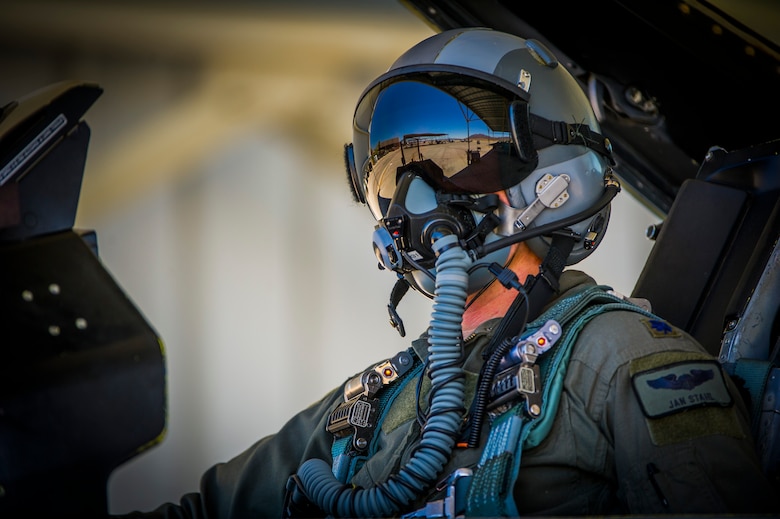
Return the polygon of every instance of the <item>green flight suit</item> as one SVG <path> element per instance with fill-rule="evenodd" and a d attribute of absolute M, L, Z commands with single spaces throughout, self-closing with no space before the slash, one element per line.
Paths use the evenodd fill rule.
<path fill-rule="evenodd" d="M 775 490 L 762 473 L 751 438 L 747 411 L 735 387 L 693 338 L 667 324 L 630 311 L 612 311 L 599 314 L 582 329 L 573 348 L 556 417 L 548 436 L 536 447 L 525 450 L 513 494 L 520 514 L 581 515 L 681 513 L 779 513 Z M 297 414 L 277 433 L 262 439 L 232 460 L 212 467 L 203 475 L 199 492 L 185 495 L 179 504 L 165 504 L 143 517 L 243 518 L 258 517 L 281 517 L 287 479 L 308 458 L 331 460 L 332 436 L 325 429 L 329 413 L 341 402 L 343 389 L 339 387 L 311 406 Z M 350 482 L 365 489 L 386 479 L 408 460 L 421 432 L 416 422 L 415 386 L 413 382 L 406 385 L 381 424 L 376 454 L 361 467 Z M 482 362 L 480 354 L 498 320 L 485 323 L 466 342 L 467 393 L 470 400 Z M 456 448 L 441 477 L 460 467 L 475 468 L 481 450 Z M 578 271 L 565 271 L 561 278 L 561 297 L 595 282 Z M 687 392 L 698 400 L 659 398 L 655 386 L 665 385 L 667 393 L 677 387 L 694 387 L 699 383 L 706 393 Z M 425 339 L 417 339 L 412 346 L 422 358 L 428 353 Z M 442 497 L 434 490 L 405 512 L 424 506 L 426 500 Z M 489 428 L 486 423 L 481 437 L 484 444 Z"/>

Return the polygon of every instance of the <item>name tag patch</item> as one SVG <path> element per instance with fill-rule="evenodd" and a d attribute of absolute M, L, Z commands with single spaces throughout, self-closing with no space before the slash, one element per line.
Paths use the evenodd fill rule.
<path fill-rule="evenodd" d="M 727 389 L 719 363 L 714 360 L 694 360 L 674 363 L 635 373 L 632 377 L 632 385 L 641 405 L 644 414 L 649 418 L 658 418 L 681 412 L 691 408 L 711 406 L 726 407 L 732 405 L 732 398 Z"/>

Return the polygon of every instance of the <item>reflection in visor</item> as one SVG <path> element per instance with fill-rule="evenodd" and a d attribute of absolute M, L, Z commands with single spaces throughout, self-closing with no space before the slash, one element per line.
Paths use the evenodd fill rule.
<path fill-rule="evenodd" d="M 450 193 L 491 193 L 510 187 L 520 182 L 529 171 L 529 165 L 519 159 L 512 140 L 509 107 L 514 98 L 474 86 L 446 85 L 446 91 L 428 84 L 412 81 L 399 81 L 388 86 L 377 95 L 368 132 L 371 153 L 363 174 L 368 204 L 376 217 L 383 216 L 396 188 L 396 180 L 402 172 L 412 170 L 438 189 Z"/>

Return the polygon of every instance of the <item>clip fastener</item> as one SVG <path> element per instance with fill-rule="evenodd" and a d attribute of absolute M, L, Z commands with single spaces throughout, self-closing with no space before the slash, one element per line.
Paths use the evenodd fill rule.
<path fill-rule="evenodd" d="M 377 415 L 379 401 L 375 396 L 381 388 L 391 383 L 404 374 L 413 366 L 414 362 L 411 354 L 407 351 L 401 351 L 393 357 L 380 363 L 349 380 L 344 387 L 344 400 L 329 416 L 326 430 L 339 439 L 353 433 L 352 445 L 357 451 L 362 452 L 367 448 L 378 420 Z"/>
<path fill-rule="evenodd" d="M 538 356 L 546 352 L 555 344 L 562 334 L 562 329 L 557 321 L 550 320 L 536 332 L 525 339 L 518 341 L 504 358 L 499 365 L 499 371 L 493 381 L 489 395 L 490 401 L 487 408 L 489 412 L 495 415 L 507 410 L 509 405 L 519 398 L 523 398 L 526 414 L 532 418 L 538 417 L 541 412 L 541 386 L 540 371 L 536 361 Z"/>
<path fill-rule="evenodd" d="M 368 397 L 361 395 L 352 400 L 342 403 L 330 414 L 326 430 L 338 438 L 353 434 L 352 446 L 361 453 L 367 448 L 377 422 L 378 399 Z"/>
<path fill-rule="evenodd" d="M 391 383 L 404 374 L 413 366 L 413 359 L 411 354 L 407 351 L 401 351 L 393 357 L 377 365 L 372 369 L 381 376 L 383 386 Z"/>
<path fill-rule="evenodd" d="M 438 519 L 461 519 L 465 517 L 466 507 L 466 491 L 473 475 L 473 470 L 466 468 L 458 468 L 449 475 L 446 482 L 447 486 L 446 494 L 444 498 L 434 501 L 429 502 L 421 508 L 415 511 L 402 516 L 403 519 L 419 518 Z"/>

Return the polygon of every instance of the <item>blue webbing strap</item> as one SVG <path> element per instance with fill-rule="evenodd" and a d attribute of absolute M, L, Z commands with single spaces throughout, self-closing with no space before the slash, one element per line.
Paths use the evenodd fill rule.
<path fill-rule="evenodd" d="M 749 408 L 751 420 L 751 427 L 754 438 L 758 438 L 758 433 L 762 408 L 762 403 L 769 375 L 771 370 L 774 366 L 772 362 L 767 360 L 741 358 L 732 364 L 726 364 L 725 367 L 729 375 L 741 378 L 744 382 L 744 386 L 750 394 L 750 404 Z"/>
<path fill-rule="evenodd" d="M 495 419 L 492 424 L 488 441 L 476 470 L 474 471 L 466 497 L 466 516 L 482 517 L 517 516 L 518 512 L 511 498 L 511 485 L 506 476 L 513 474 L 512 465 L 519 464 L 519 452 L 515 454 L 509 446 L 523 444 L 530 430 L 530 422 L 523 415 L 522 406 L 516 405 Z"/>
<path fill-rule="evenodd" d="M 341 438 L 334 438 L 331 449 L 331 453 L 333 458 L 332 473 L 341 483 L 346 483 L 348 475 L 353 471 L 356 464 L 360 461 L 364 460 L 366 456 L 357 456 L 349 454 L 352 441 L 352 434 Z"/>
<path fill-rule="evenodd" d="M 353 434 L 334 439 L 331 449 L 331 453 L 333 458 L 332 473 L 339 481 L 346 484 L 354 475 L 366 460 L 376 453 L 376 431 L 380 428 L 393 401 L 410 380 L 415 379 L 422 369 L 424 365 L 414 352 L 410 349 L 414 362 L 413 367 L 403 375 L 386 386 L 381 388 L 377 394 L 378 401 L 378 415 L 375 433 L 372 437 L 367 450 L 365 454 L 357 455 L 351 448 Z"/>
<path fill-rule="evenodd" d="M 539 362 L 542 387 L 542 412 L 534 421 L 524 415 L 522 404 L 514 406 L 493 420 L 487 444 L 472 478 L 466 498 L 467 515 L 480 517 L 517 516 L 518 512 L 512 491 L 519 472 L 522 449 L 536 446 L 545 438 L 551 428 L 556 414 L 572 346 L 584 325 L 596 316 L 606 311 L 617 310 L 631 310 L 655 317 L 642 309 L 604 291 L 605 287 L 596 286 L 588 288 L 573 296 L 560 301 L 528 326 L 525 336 L 532 334 L 550 319 L 556 320 L 563 328 L 563 335 L 552 349 L 540 357 Z"/>

